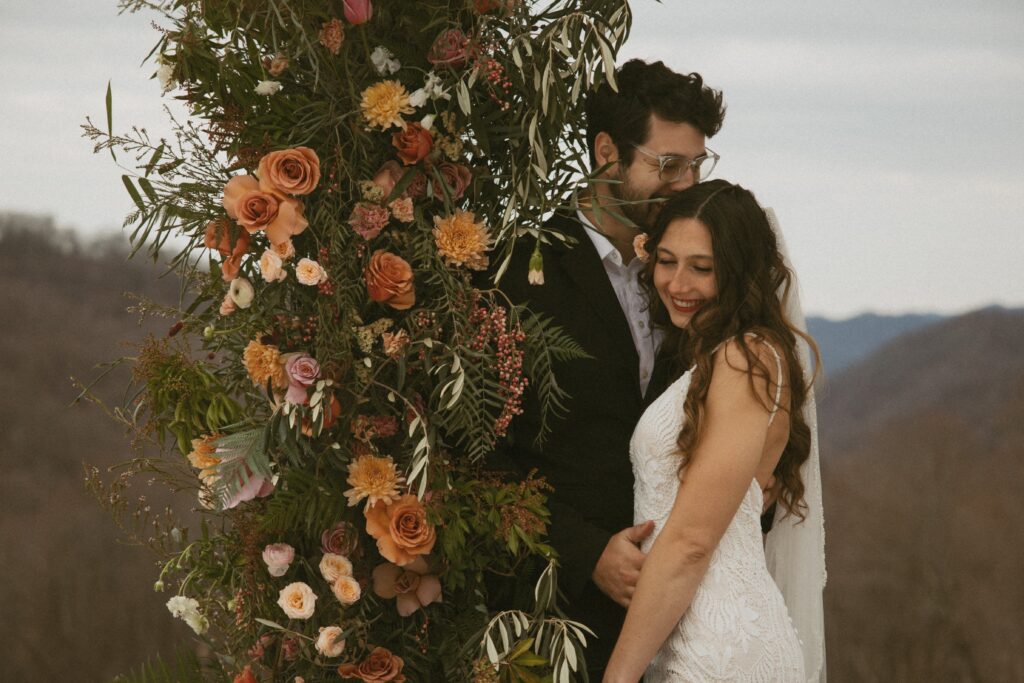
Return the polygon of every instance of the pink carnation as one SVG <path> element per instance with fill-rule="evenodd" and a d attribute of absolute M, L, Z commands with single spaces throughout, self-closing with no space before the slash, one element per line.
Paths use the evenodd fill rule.
<path fill-rule="evenodd" d="M 370 240 L 376 237 L 387 225 L 390 218 L 390 214 L 387 208 L 367 202 L 358 202 L 348 221 L 354 230 L 366 240 Z"/>

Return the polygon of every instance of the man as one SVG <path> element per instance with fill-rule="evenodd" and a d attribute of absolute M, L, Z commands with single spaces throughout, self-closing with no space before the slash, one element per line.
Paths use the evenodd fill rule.
<path fill-rule="evenodd" d="M 542 413 L 534 395 L 528 395 L 523 414 L 514 421 L 507 452 L 520 472 L 535 468 L 555 488 L 548 499 L 551 512 L 549 540 L 560 556 L 560 588 L 568 598 L 567 615 L 590 626 L 599 638 L 589 641 L 586 653 L 590 680 L 599 680 L 620 628 L 644 558 L 636 545 L 652 531 L 653 523 L 632 526 L 633 477 L 629 457 L 629 440 L 644 407 L 663 389 L 664 375 L 654 379 L 658 336 L 650 330 L 646 298 L 636 278 L 643 264 L 634 257 L 633 237 L 651 221 L 660 199 L 692 185 L 708 175 L 718 157 L 704 145 L 721 127 L 725 110 L 720 93 L 705 86 L 699 74 L 678 75 L 663 64 L 631 60 L 617 70 L 618 93 L 605 84 L 589 96 L 586 106 L 588 142 L 593 166 L 601 175 L 580 198 L 575 214 L 554 216 L 547 225 L 573 239 L 573 248 L 559 243 L 542 247 L 545 285 L 532 287 L 526 280 L 530 249 L 518 250 L 500 286 L 514 303 L 527 303 L 531 311 L 550 318 L 593 356 L 555 367 L 559 385 L 570 395 L 565 418 L 558 420 L 542 446 L 535 443 Z"/>

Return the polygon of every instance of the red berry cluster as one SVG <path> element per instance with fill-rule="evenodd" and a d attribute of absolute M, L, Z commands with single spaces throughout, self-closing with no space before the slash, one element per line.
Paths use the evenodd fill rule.
<path fill-rule="evenodd" d="M 318 330 L 319 320 L 315 314 L 308 316 L 304 319 L 298 316 L 292 316 L 285 314 L 276 314 L 275 323 L 271 341 L 286 349 L 293 349 L 305 347 L 311 345 L 316 336 Z"/>
<path fill-rule="evenodd" d="M 508 100 L 503 97 L 508 95 L 512 85 L 511 81 L 508 77 L 503 66 L 498 61 L 493 58 L 480 59 L 480 63 L 484 71 L 486 80 L 490 87 L 490 98 L 504 111 L 509 109 L 511 105 Z"/>
<path fill-rule="evenodd" d="M 476 351 L 483 351 L 491 345 L 496 349 L 496 366 L 500 386 L 499 394 L 504 400 L 503 408 L 495 422 L 495 434 L 500 437 L 506 435 L 511 420 L 522 412 L 522 396 L 528 384 L 528 379 L 523 375 L 522 368 L 524 353 L 520 346 L 525 339 L 525 334 L 518 325 L 509 330 L 507 310 L 498 304 L 489 310 L 477 302 L 469 314 L 469 324 L 476 326 L 477 332 L 469 343 L 470 348 Z"/>
<path fill-rule="evenodd" d="M 332 280 L 329 278 L 317 285 L 320 295 L 330 296 L 334 294 L 334 286 Z M 329 259 L 329 251 L 326 247 L 322 247 L 319 251 L 319 262 L 324 269 L 328 269 Z"/>

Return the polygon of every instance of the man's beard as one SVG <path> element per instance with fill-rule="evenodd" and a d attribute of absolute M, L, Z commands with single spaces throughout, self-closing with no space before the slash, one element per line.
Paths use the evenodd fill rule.
<path fill-rule="evenodd" d="M 645 197 L 631 187 L 628 180 L 620 177 L 621 183 L 609 183 L 609 191 L 615 201 L 610 209 L 613 213 L 620 214 L 632 222 L 642 231 L 650 231 L 661 205 L 661 202 L 650 202 L 651 197 Z"/>

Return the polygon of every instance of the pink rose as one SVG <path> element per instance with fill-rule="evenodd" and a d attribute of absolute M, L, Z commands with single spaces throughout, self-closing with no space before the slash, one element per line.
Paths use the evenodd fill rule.
<path fill-rule="evenodd" d="M 471 40 L 464 32 L 456 28 L 450 28 L 443 32 L 436 38 L 427 55 L 427 61 L 436 66 L 444 66 L 456 69 L 463 68 L 472 56 Z"/>
<path fill-rule="evenodd" d="M 346 20 L 350 23 L 356 25 L 365 23 L 372 18 L 373 9 L 371 0 L 343 0 L 343 13 Z"/>
<path fill-rule="evenodd" d="M 317 361 L 307 354 L 301 353 L 290 354 L 285 363 L 285 370 L 288 377 L 289 384 L 286 394 L 286 401 L 297 404 L 304 404 L 308 401 L 307 390 L 320 376 L 320 367 Z"/>
<path fill-rule="evenodd" d="M 467 188 L 472 181 L 472 175 L 469 169 L 462 165 L 449 162 L 443 162 L 437 168 L 444 182 L 448 187 L 454 201 L 462 198 Z M 434 194 L 440 195 L 442 193 L 438 192 Z"/>
<path fill-rule="evenodd" d="M 342 521 L 330 529 L 324 531 L 321 536 L 321 548 L 324 553 L 346 556 L 360 555 L 358 532 L 352 524 Z"/>
<path fill-rule="evenodd" d="M 285 543 L 274 543 L 266 546 L 263 551 L 262 557 L 268 568 L 270 575 L 276 577 L 283 576 L 287 571 L 291 563 L 294 559 L 295 552 L 293 547 Z"/>

